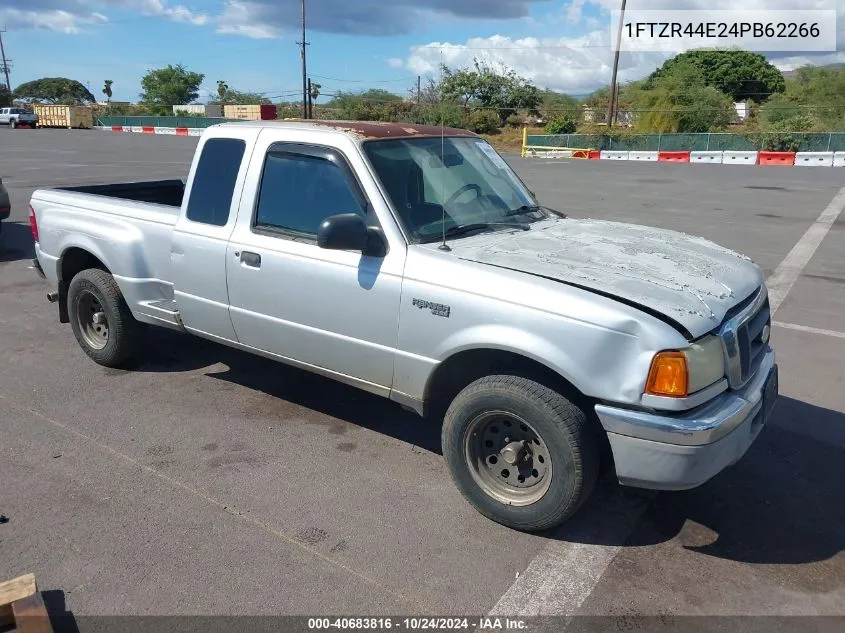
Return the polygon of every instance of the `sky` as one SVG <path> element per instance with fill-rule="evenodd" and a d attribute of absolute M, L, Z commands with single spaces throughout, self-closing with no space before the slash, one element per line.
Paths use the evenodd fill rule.
<path fill-rule="evenodd" d="M 295 100 L 301 90 L 301 63 L 298 47 L 301 0 L 0 0 L 0 22 L 13 86 L 40 77 L 67 77 L 83 82 L 99 98 L 105 78 L 113 80 L 113 100 L 134 102 L 139 98 L 141 77 L 150 69 L 177 63 L 205 75 L 199 101 L 204 101 L 216 94 L 216 82 L 223 79 L 233 89 L 262 93 L 274 100 Z M 379 87 L 403 95 L 416 83 L 417 75 L 437 77 L 441 61 L 451 68 L 468 66 L 478 57 L 495 66 L 507 66 L 539 86 L 581 96 L 610 81 L 613 56 L 610 45 L 610 9 L 617 9 L 621 0 L 307 0 L 309 74 L 325 94 Z M 837 9 L 837 52 L 812 54 L 766 54 L 785 71 L 807 63 L 845 62 L 845 0 L 743 0 L 742 9 Z M 740 6 L 735 0 L 628 0 L 629 9 L 726 9 Z M 621 81 L 640 79 L 662 63 L 668 54 L 622 52 L 619 70 Z"/>

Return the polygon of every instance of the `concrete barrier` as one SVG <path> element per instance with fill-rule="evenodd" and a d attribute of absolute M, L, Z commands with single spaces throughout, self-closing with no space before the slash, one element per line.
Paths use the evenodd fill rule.
<path fill-rule="evenodd" d="M 828 167 L 833 166 L 834 152 L 797 152 L 795 158 L 795 166 L 823 166 Z"/>
<path fill-rule="evenodd" d="M 176 134 L 176 128 L 160 127 L 155 127 L 155 134 L 174 135 Z"/>
<path fill-rule="evenodd" d="M 722 164 L 723 160 L 723 151 L 692 151 L 690 154 L 690 162 L 695 163 L 699 163 Z"/>
<path fill-rule="evenodd" d="M 587 158 L 591 160 L 600 160 L 601 156 L 601 151 L 597 150 L 589 150 Z"/>
<path fill-rule="evenodd" d="M 189 128 L 188 131 L 188 135 L 191 136 L 201 136 L 204 129 L 200 128 Z"/>
<path fill-rule="evenodd" d="M 122 126 L 111 126 L 111 130 L 114 132 L 122 132 L 124 131 L 124 127 Z"/>
<path fill-rule="evenodd" d="M 757 165 L 758 152 L 754 151 L 723 151 L 723 164 L 740 165 Z"/>
<path fill-rule="evenodd" d="M 833 165 L 835 167 L 845 167 L 845 152 L 837 152 L 834 154 Z"/>
<path fill-rule="evenodd" d="M 758 164 L 762 166 L 794 166 L 796 154 L 795 152 L 765 151 L 760 151 L 758 154 Z"/>
<path fill-rule="evenodd" d="M 629 161 L 637 161 L 658 162 L 658 152 L 654 151 L 629 151 Z"/>
<path fill-rule="evenodd" d="M 155 134 L 155 127 L 153 126 L 143 126 L 141 131 L 145 134 Z"/>
<path fill-rule="evenodd" d="M 629 152 L 625 151 L 603 150 L 600 153 L 600 160 L 629 160 Z"/>
<path fill-rule="evenodd" d="M 142 133 L 143 131 L 143 127 L 139 126 L 132 126 L 128 129 L 133 133 Z"/>
<path fill-rule="evenodd" d="M 691 151 L 660 151 L 658 154 L 658 162 L 673 162 L 690 163 Z"/>

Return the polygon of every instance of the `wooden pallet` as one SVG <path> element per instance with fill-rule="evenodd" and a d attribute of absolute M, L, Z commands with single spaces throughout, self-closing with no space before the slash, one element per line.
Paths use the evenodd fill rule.
<path fill-rule="evenodd" d="M 0 631 L 11 625 L 19 633 L 53 633 L 48 613 L 40 593 L 37 588 L 34 574 L 28 574 L 0 584 Z"/>

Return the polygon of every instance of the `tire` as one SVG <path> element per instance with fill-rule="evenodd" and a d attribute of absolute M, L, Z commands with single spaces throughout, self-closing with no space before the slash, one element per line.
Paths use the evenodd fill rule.
<path fill-rule="evenodd" d="M 448 408 L 442 429 L 442 448 L 453 480 L 466 499 L 483 515 L 503 525 L 522 531 L 538 531 L 552 528 L 568 520 L 590 495 L 597 479 L 600 453 L 598 439 L 585 412 L 558 393 L 534 381 L 517 376 L 495 375 L 476 380 L 459 393 Z M 519 445 L 518 453 L 507 453 L 504 447 Z M 502 449 L 495 441 L 501 435 Z M 520 433 L 523 438 L 518 442 L 513 441 Z M 516 465 L 505 460 L 517 458 Z M 523 492 L 522 485 L 534 492 Z"/>
<path fill-rule="evenodd" d="M 74 276 L 69 286 L 67 298 L 67 307 L 73 332 L 79 345 L 92 360 L 101 365 L 114 368 L 124 366 L 133 359 L 140 348 L 143 336 L 143 330 L 140 323 L 135 320 L 117 284 L 111 274 L 101 269 L 86 269 Z M 97 313 L 101 313 L 105 321 L 106 336 L 102 336 L 98 326 L 102 329 L 102 323 L 97 324 L 93 316 Z"/>
<path fill-rule="evenodd" d="M 11 119 L 10 124 L 11 129 L 16 129 L 18 125 L 16 120 L 12 120 Z"/>

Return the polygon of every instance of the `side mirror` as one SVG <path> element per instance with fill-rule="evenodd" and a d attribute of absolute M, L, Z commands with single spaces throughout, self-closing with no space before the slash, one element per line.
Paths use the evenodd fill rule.
<path fill-rule="evenodd" d="M 317 243 L 319 247 L 332 250 L 344 250 L 359 251 L 363 254 L 379 257 L 386 254 L 384 238 L 380 230 L 368 227 L 360 215 L 353 213 L 331 215 L 320 224 L 317 235 Z"/>

